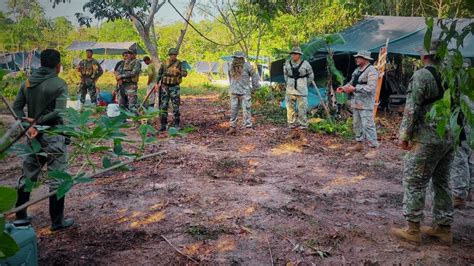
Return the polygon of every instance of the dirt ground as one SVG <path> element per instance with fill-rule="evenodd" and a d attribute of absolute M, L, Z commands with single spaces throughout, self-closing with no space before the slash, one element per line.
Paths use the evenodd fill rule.
<path fill-rule="evenodd" d="M 41 265 L 92 265 L 101 264 L 124 265 L 163 265 L 188 264 L 261 265 L 364 264 L 370 265 L 387 264 L 434 264 L 465 265 L 474 263 L 474 203 L 470 202 L 467 210 L 456 211 L 453 228 L 455 241 L 453 247 L 444 247 L 429 239 L 424 239 L 423 245 L 417 246 L 397 241 L 388 235 L 389 227 L 405 225 L 402 213 L 402 153 L 395 145 L 394 139 L 387 132 L 383 137 L 378 158 L 374 160 L 365 160 L 362 153 L 348 153 L 345 148 L 351 144 L 350 140 L 310 133 L 307 134 L 308 143 L 286 139 L 288 131 L 285 127 L 265 123 L 261 117 L 256 117 L 256 127 L 251 130 L 241 130 L 234 136 L 225 135 L 228 125 L 224 110 L 229 114 L 228 107 L 217 104 L 217 96 L 186 97 L 182 104 L 183 122 L 196 126 L 198 130 L 180 138 L 164 138 L 149 151 L 166 150 L 166 155 L 133 164 L 135 171 L 111 173 L 100 177 L 93 182 L 75 187 L 66 198 L 66 216 L 75 218 L 77 225 L 70 230 L 54 233 L 50 233 L 47 200 L 28 209 L 34 217 L 33 224 L 38 234 L 40 261 Z M 19 159 L 10 159 L 0 167 L 0 184 L 13 185 L 20 170 Z M 427 203 L 425 223 L 430 224 L 431 216 Z M 35 196 L 45 193 L 47 189 L 43 187 L 34 192 Z M 164 238 L 188 257 L 178 253 Z M 388 120 L 388 125 L 394 125 L 393 120 Z"/>

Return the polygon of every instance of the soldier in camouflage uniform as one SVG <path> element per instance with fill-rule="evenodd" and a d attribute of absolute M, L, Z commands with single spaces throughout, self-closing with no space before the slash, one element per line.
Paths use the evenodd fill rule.
<path fill-rule="evenodd" d="M 436 133 L 436 122 L 426 121 L 426 115 L 430 110 L 434 102 L 443 97 L 443 90 L 440 77 L 433 65 L 438 61 L 435 56 L 438 42 L 433 42 L 430 51 L 421 53 L 421 58 L 425 67 L 416 71 L 413 75 L 407 91 L 407 100 L 399 135 L 401 148 L 409 151 L 405 158 L 403 185 L 404 190 L 403 209 L 408 225 L 404 228 L 391 228 L 390 234 L 400 239 L 418 244 L 421 244 L 421 233 L 438 238 L 441 242 L 450 245 L 452 241 L 451 225 L 453 221 L 453 206 L 449 181 L 449 172 L 451 163 L 453 159 L 454 149 L 452 135 L 448 127 L 446 137 L 442 138 Z M 420 227 L 423 217 L 426 189 L 431 179 L 434 192 L 433 214 L 434 220 L 433 227 Z"/>
<path fill-rule="evenodd" d="M 169 103 L 171 101 L 173 109 L 173 127 L 178 128 L 179 130 L 180 122 L 180 88 L 179 84 L 182 82 L 182 78 L 187 76 L 187 72 L 182 62 L 177 59 L 178 52 L 176 48 L 171 48 L 168 52 L 170 58 L 163 62 L 158 73 L 157 81 L 160 86 L 160 109 L 162 112 L 160 119 L 161 124 L 160 131 L 165 131 L 167 127 L 167 122 Z"/>
<path fill-rule="evenodd" d="M 243 118 L 243 126 L 246 128 L 252 128 L 251 107 L 251 100 L 252 92 L 260 87 L 259 78 L 258 74 L 249 62 L 245 62 L 245 54 L 242 52 L 237 52 L 232 56 L 234 58 L 229 70 L 230 90 L 231 111 L 230 128 L 227 134 L 233 134 L 237 125 L 237 118 L 240 105 L 242 106 Z"/>
<path fill-rule="evenodd" d="M 87 58 L 80 61 L 77 68 L 78 72 L 80 72 L 81 76 L 80 93 L 80 101 L 83 105 L 85 102 L 86 94 L 89 93 L 91 100 L 91 104 L 97 104 L 96 83 L 98 79 L 103 73 L 102 67 L 98 61 L 93 58 L 93 51 L 89 48 L 86 52 Z"/>
<path fill-rule="evenodd" d="M 358 143 L 354 146 L 347 149 L 350 151 L 362 151 L 364 148 L 363 141 L 368 141 L 369 148 L 373 148 L 370 152 L 365 155 L 365 158 L 372 159 L 376 157 L 376 148 L 378 147 L 377 134 L 374 120 L 373 111 L 375 100 L 375 96 L 378 78 L 378 71 L 370 64 L 370 60 L 374 60 L 370 56 L 370 52 L 366 51 L 360 51 L 353 57 L 355 57 L 358 68 L 353 72 L 351 80 L 349 83 L 342 87 L 338 88 L 338 92 L 345 92 L 351 96 L 351 104 L 353 115 L 353 130 Z"/>
<path fill-rule="evenodd" d="M 114 75 L 115 75 L 117 79 L 117 83 L 115 93 L 114 91 L 116 98 L 118 95 L 118 99 L 119 105 L 120 107 L 125 109 L 128 105 L 127 98 L 123 89 L 123 85 L 122 81 L 118 76 L 123 73 L 123 68 L 125 64 L 125 63 L 128 59 L 128 51 L 126 51 L 122 53 L 123 60 L 120 61 L 115 65 L 114 70 Z"/>
<path fill-rule="evenodd" d="M 136 50 L 130 49 L 128 52 L 128 59 L 124 63 L 123 67 L 118 75 L 116 75 L 117 81 L 121 82 L 122 89 L 127 102 L 126 108 L 130 111 L 136 113 L 138 110 L 138 85 L 139 77 L 141 70 L 141 64 L 140 60 L 136 58 Z"/>
<path fill-rule="evenodd" d="M 57 76 L 61 69 L 60 54 L 58 51 L 51 49 L 46 49 L 40 54 L 41 62 L 41 67 L 22 84 L 18 94 L 13 104 L 13 108 L 17 116 L 22 118 L 26 117 L 28 125 L 36 120 L 36 124 L 27 131 L 28 138 L 37 140 L 41 145 L 41 149 L 38 154 L 43 153 L 47 155 L 36 155 L 30 154 L 25 157 L 23 163 L 23 174 L 19 181 L 18 194 L 16 205 L 17 207 L 29 201 L 30 197 L 30 192 L 25 189 L 26 179 L 34 182 L 38 181 L 42 169 L 46 164 L 48 171 L 67 171 L 67 149 L 65 136 L 59 135 L 51 135 L 47 133 L 39 131 L 35 126 L 47 126 L 52 128 L 63 123 L 60 113 L 65 111 L 67 103 L 67 99 L 68 91 L 66 82 Z M 68 228 L 74 224 L 74 219 L 64 219 L 64 209 L 65 197 L 58 199 L 56 195 L 49 197 L 49 211 L 52 223 L 51 230 L 54 231 Z M 27 210 L 25 209 L 16 213 L 16 220 L 29 220 L 32 218 L 27 215 Z M 53 179 L 47 179 L 46 182 L 49 186 L 50 191 L 56 190 L 60 184 Z M 27 114 L 24 110 L 26 106 Z"/>
<path fill-rule="evenodd" d="M 308 101 L 307 97 L 308 95 L 308 88 L 312 83 L 314 79 L 313 69 L 309 63 L 301 58 L 303 53 L 299 47 L 294 47 L 290 53 L 291 55 L 291 59 L 285 63 L 283 70 L 286 84 L 286 97 L 287 119 L 290 128 L 294 129 L 298 127 L 305 129 L 308 125 L 307 117 Z M 297 107 L 297 111 L 295 110 L 295 106 Z"/>

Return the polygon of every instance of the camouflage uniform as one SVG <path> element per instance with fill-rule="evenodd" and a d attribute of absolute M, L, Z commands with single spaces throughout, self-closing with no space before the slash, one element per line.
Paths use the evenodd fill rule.
<path fill-rule="evenodd" d="M 179 124 L 180 118 L 180 88 L 179 84 L 182 82 L 182 78 L 187 76 L 187 72 L 184 66 L 180 60 L 177 60 L 173 62 L 168 58 L 165 62 L 163 62 L 158 73 L 158 81 L 161 81 L 160 96 L 160 109 L 162 113 L 161 117 L 162 123 L 166 124 L 167 122 L 169 104 L 170 100 L 171 102 L 173 110 L 174 124 Z"/>
<path fill-rule="evenodd" d="M 286 84 L 286 97 L 287 119 L 290 128 L 295 128 L 297 122 L 301 128 L 306 128 L 308 125 L 307 116 L 308 102 L 307 98 L 308 94 L 308 88 L 314 80 L 313 70 L 308 61 L 301 59 L 297 62 L 294 62 L 290 59 L 285 63 L 283 71 Z M 300 64 L 299 73 L 299 78 L 295 81 L 295 74 L 292 69 L 296 69 Z M 295 110 L 295 106 L 297 107 L 297 111 Z"/>
<path fill-rule="evenodd" d="M 122 90 L 126 100 L 126 107 L 129 111 L 133 112 L 137 112 L 138 106 L 138 83 L 139 77 L 141 70 L 141 64 L 140 60 L 135 58 L 136 59 L 126 60 L 124 63 L 123 68 L 120 75 L 122 82 Z"/>
<path fill-rule="evenodd" d="M 474 185 L 474 154 L 471 148 L 467 139 L 471 132 L 471 129 L 468 125 L 467 121 L 463 124 L 465 125 L 464 129 L 465 133 L 465 139 L 461 140 L 460 146 L 455 154 L 450 173 L 452 185 L 453 196 L 462 199 L 466 199 L 470 190 L 473 191 Z M 474 110 L 474 104 L 467 96 L 463 96 L 463 100 L 471 106 L 472 110 Z"/>
<path fill-rule="evenodd" d="M 126 108 L 128 105 L 127 96 L 126 98 L 125 92 L 123 89 L 123 83 L 119 82 L 118 81 L 116 89 L 118 97 L 119 106 L 122 108 Z M 120 60 L 116 65 L 114 69 L 114 71 L 116 75 L 121 75 L 119 74 L 123 73 L 123 68 L 126 60 Z"/>
<path fill-rule="evenodd" d="M 447 135 L 443 139 L 439 137 L 436 131 L 436 124 L 432 122 L 428 122 L 425 118 L 432 105 L 431 101 L 439 96 L 440 92 L 435 79 L 428 69 L 424 68 L 415 72 L 408 88 L 407 95 L 407 100 L 405 108 L 404 115 L 400 128 L 400 141 L 410 141 L 414 144 L 411 151 L 407 153 L 405 160 L 403 185 L 404 189 L 404 215 L 408 222 L 419 223 L 423 220 L 423 211 L 425 204 L 425 199 L 426 189 L 431 178 L 434 192 L 433 216 L 435 225 L 447 226 L 451 224 L 453 220 L 453 205 L 451 195 L 451 190 L 449 184 L 449 175 L 450 165 L 452 161 L 454 148 L 451 134 L 449 128 Z"/>
<path fill-rule="evenodd" d="M 230 123 L 233 128 L 237 127 L 237 118 L 239 110 L 239 106 L 242 105 L 243 119 L 243 126 L 248 128 L 252 127 L 251 110 L 251 96 L 252 90 L 256 90 L 260 87 L 258 74 L 249 62 L 243 61 L 240 72 L 239 70 L 235 71 L 241 73 L 236 73 L 232 70 L 229 71 L 230 89 L 231 112 L 231 116 Z M 244 54 L 236 53 L 234 61 L 239 59 L 244 60 Z"/>
<path fill-rule="evenodd" d="M 373 111 L 375 100 L 375 95 L 378 78 L 378 71 L 371 65 L 369 65 L 363 69 L 358 68 L 353 72 L 351 80 L 347 85 L 356 84 L 355 89 L 356 89 L 351 95 L 351 104 L 353 115 L 353 129 L 355 136 L 357 142 L 369 141 L 369 146 L 374 147 L 378 147 L 377 134 L 373 115 Z"/>
<path fill-rule="evenodd" d="M 86 94 L 89 93 L 91 99 L 91 103 L 96 104 L 97 102 L 97 98 L 96 87 L 95 85 L 97 80 L 103 73 L 102 67 L 98 61 L 94 59 L 83 59 L 79 64 L 79 69 L 81 74 L 80 95 L 80 101 L 83 105 L 85 102 Z"/>

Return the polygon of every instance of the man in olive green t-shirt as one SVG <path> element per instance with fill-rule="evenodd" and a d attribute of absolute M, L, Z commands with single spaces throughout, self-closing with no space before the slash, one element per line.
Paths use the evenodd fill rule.
<path fill-rule="evenodd" d="M 151 90 L 155 89 L 157 74 L 156 67 L 153 61 L 147 56 L 145 56 L 143 60 L 147 66 L 146 72 L 148 77 L 147 84 L 147 95 Z M 155 104 L 155 99 L 158 99 L 156 94 L 158 93 L 155 91 L 150 94 L 150 95 L 148 99 L 148 106 L 154 106 Z"/>

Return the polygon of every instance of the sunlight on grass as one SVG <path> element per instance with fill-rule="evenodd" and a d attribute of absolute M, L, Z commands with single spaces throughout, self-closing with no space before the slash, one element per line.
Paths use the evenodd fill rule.
<path fill-rule="evenodd" d="M 131 229 L 132 228 L 135 228 L 154 223 L 156 223 L 164 219 L 166 216 L 164 211 L 159 211 L 147 217 L 145 220 L 141 221 L 135 221 L 130 224 Z"/>
<path fill-rule="evenodd" d="M 302 148 L 299 144 L 293 143 L 283 143 L 285 144 L 281 144 L 271 150 L 272 155 L 283 155 L 295 153 L 300 153 L 302 152 Z"/>
<path fill-rule="evenodd" d="M 358 183 L 366 178 L 367 177 L 363 175 L 359 175 L 351 178 L 345 177 L 337 177 L 329 182 L 329 184 L 324 187 L 323 190 L 330 190 L 335 187 L 339 187 L 347 185 L 357 184 Z"/>

